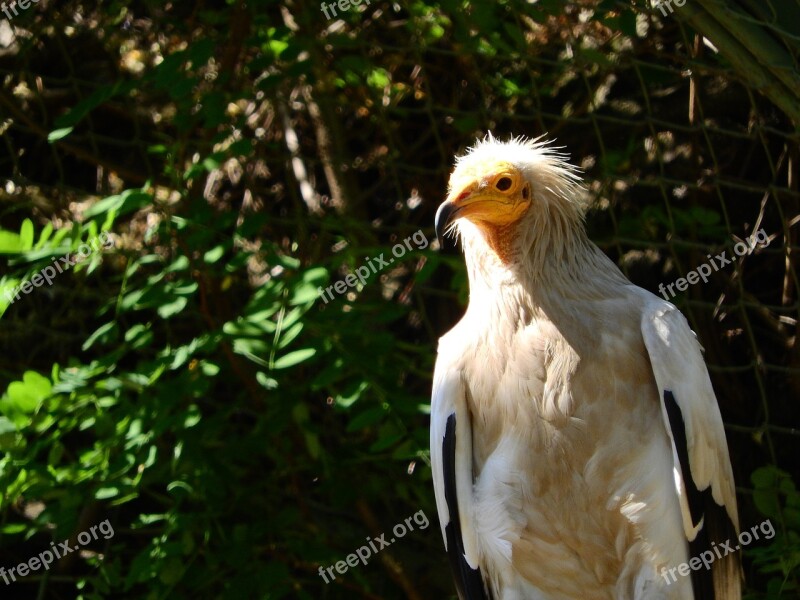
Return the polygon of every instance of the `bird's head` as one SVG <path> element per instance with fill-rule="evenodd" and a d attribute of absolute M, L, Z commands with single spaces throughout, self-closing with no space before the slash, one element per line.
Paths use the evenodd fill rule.
<path fill-rule="evenodd" d="M 455 231 L 462 240 L 466 251 L 477 246 L 488 246 L 502 263 L 509 264 L 527 255 L 534 244 L 542 251 L 560 251 L 554 246 L 560 241 L 567 243 L 575 230 L 582 232 L 585 209 L 584 195 L 575 167 L 566 162 L 566 158 L 546 142 L 517 138 L 503 143 L 489 135 L 456 160 L 456 166 L 450 178 L 447 198 L 437 210 L 435 225 L 440 244 L 445 234 Z"/>

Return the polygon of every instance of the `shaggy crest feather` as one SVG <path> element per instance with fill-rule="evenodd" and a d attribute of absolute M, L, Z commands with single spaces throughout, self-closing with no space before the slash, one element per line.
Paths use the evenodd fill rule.
<path fill-rule="evenodd" d="M 535 138 L 513 137 L 506 141 L 499 141 L 490 132 L 455 160 L 455 167 L 449 182 L 448 194 L 452 194 L 461 182 L 485 178 L 491 175 L 491 166 L 500 163 L 511 165 L 532 185 L 533 205 L 522 218 L 516 228 L 514 255 L 518 258 L 512 268 L 526 271 L 526 279 L 540 280 L 545 276 L 552 281 L 568 282 L 578 271 L 589 269 L 601 272 L 610 272 L 605 264 L 609 260 L 600 252 L 595 250 L 585 234 L 584 219 L 589 204 L 580 169 L 568 161 L 569 156 L 551 141 L 541 136 Z M 492 287 L 506 275 L 497 271 L 497 258 L 477 226 L 466 218 L 451 222 L 446 234 L 455 234 L 456 241 L 461 241 L 473 283 L 483 279 Z"/>
<path fill-rule="evenodd" d="M 549 192 L 556 195 L 568 205 L 582 218 L 589 207 L 581 177 L 581 169 L 569 162 L 569 154 L 560 151 L 565 147 L 554 145 L 555 141 L 545 139 L 544 135 L 532 139 L 521 136 L 512 137 L 507 141 L 500 141 L 488 132 L 484 138 L 479 140 L 462 155 L 456 157 L 455 162 L 456 171 L 463 169 L 478 171 L 485 164 L 499 160 L 512 164 L 525 174 L 528 179 L 539 178 Z"/>

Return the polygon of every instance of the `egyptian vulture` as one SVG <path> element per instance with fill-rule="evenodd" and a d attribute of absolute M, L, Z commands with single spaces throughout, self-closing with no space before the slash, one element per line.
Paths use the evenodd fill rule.
<path fill-rule="evenodd" d="M 462 242 L 469 279 L 469 305 L 462 320 L 439 340 L 432 395 L 431 460 L 438 515 L 460 598 L 472 600 L 707 599 L 740 599 L 741 573 L 738 554 L 718 551 L 735 542 L 739 530 L 733 478 L 721 416 L 697 340 L 681 313 L 671 304 L 632 284 L 588 238 L 584 228 L 585 196 L 576 169 L 550 145 L 537 139 L 500 142 L 489 135 L 456 161 L 447 197 L 436 213 L 437 236 L 455 232 Z M 680 566 L 716 549 L 710 569 Z"/>

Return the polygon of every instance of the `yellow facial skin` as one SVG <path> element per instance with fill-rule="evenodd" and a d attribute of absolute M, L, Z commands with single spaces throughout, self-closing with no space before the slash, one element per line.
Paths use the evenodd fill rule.
<path fill-rule="evenodd" d="M 476 182 L 463 189 L 456 195 L 452 195 L 447 201 L 453 203 L 457 209 L 456 218 L 466 218 L 479 225 L 483 223 L 501 227 L 518 221 L 530 205 L 530 191 L 520 175 L 512 172 L 501 172 L 496 174 L 487 182 Z"/>
<path fill-rule="evenodd" d="M 457 219 L 464 218 L 468 219 L 481 229 L 490 245 L 498 252 L 508 249 L 507 237 L 512 233 L 513 225 L 518 222 L 532 204 L 532 191 L 531 186 L 514 166 L 503 162 L 482 166 L 479 172 L 473 169 L 456 171 L 451 178 L 450 185 L 451 192 L 437 213 L 436 226 L 437 233 L 441 238 L 448 225 Z"/>

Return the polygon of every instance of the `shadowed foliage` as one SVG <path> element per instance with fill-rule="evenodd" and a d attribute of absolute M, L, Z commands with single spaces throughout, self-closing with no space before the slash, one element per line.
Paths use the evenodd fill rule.
<path fill-rule="evenodd" d="M 490 130 L 498 137 L 548 135 L 582 168 L 593 207 L 587 222 L 590 236 L 637 284 L 654 291 L 673 283 L 763 228 L 768 241 L 672 297 L 700 338 L 726 425 L 744 530 L 770 519 L 776 533 L 743 549 L 747 590 L 752 598 L 796 598 L 800 557 L 800 502 L 797 453 L 800 386 L 798 243 L 797 3 L 689 1 L 671 13 L 640 1 L 366 2 L 327 18 L 318 4 L 295 1 L 65 2 L 35 3 L 0 22 L 0 485 L 0 566 L 8 570 L 65 541 L 81 549 L 0 587 L 2 598 L 449 598 L 455 594 L 436 517 L 428 458 L 429 393 L 437 338 L 461 317 L 468 291 L 459 251 L 438 249 L 432 226 L 455 155 Z M 396 541 L 358 566 L 336 564 L 383 534 Z M 399 536 L 393 528 L 421 510 L 429 523 Z M 114 536 L 77 537 L 108 519 Z M 319 568 L 334 567 L 325 583 Z"/>

